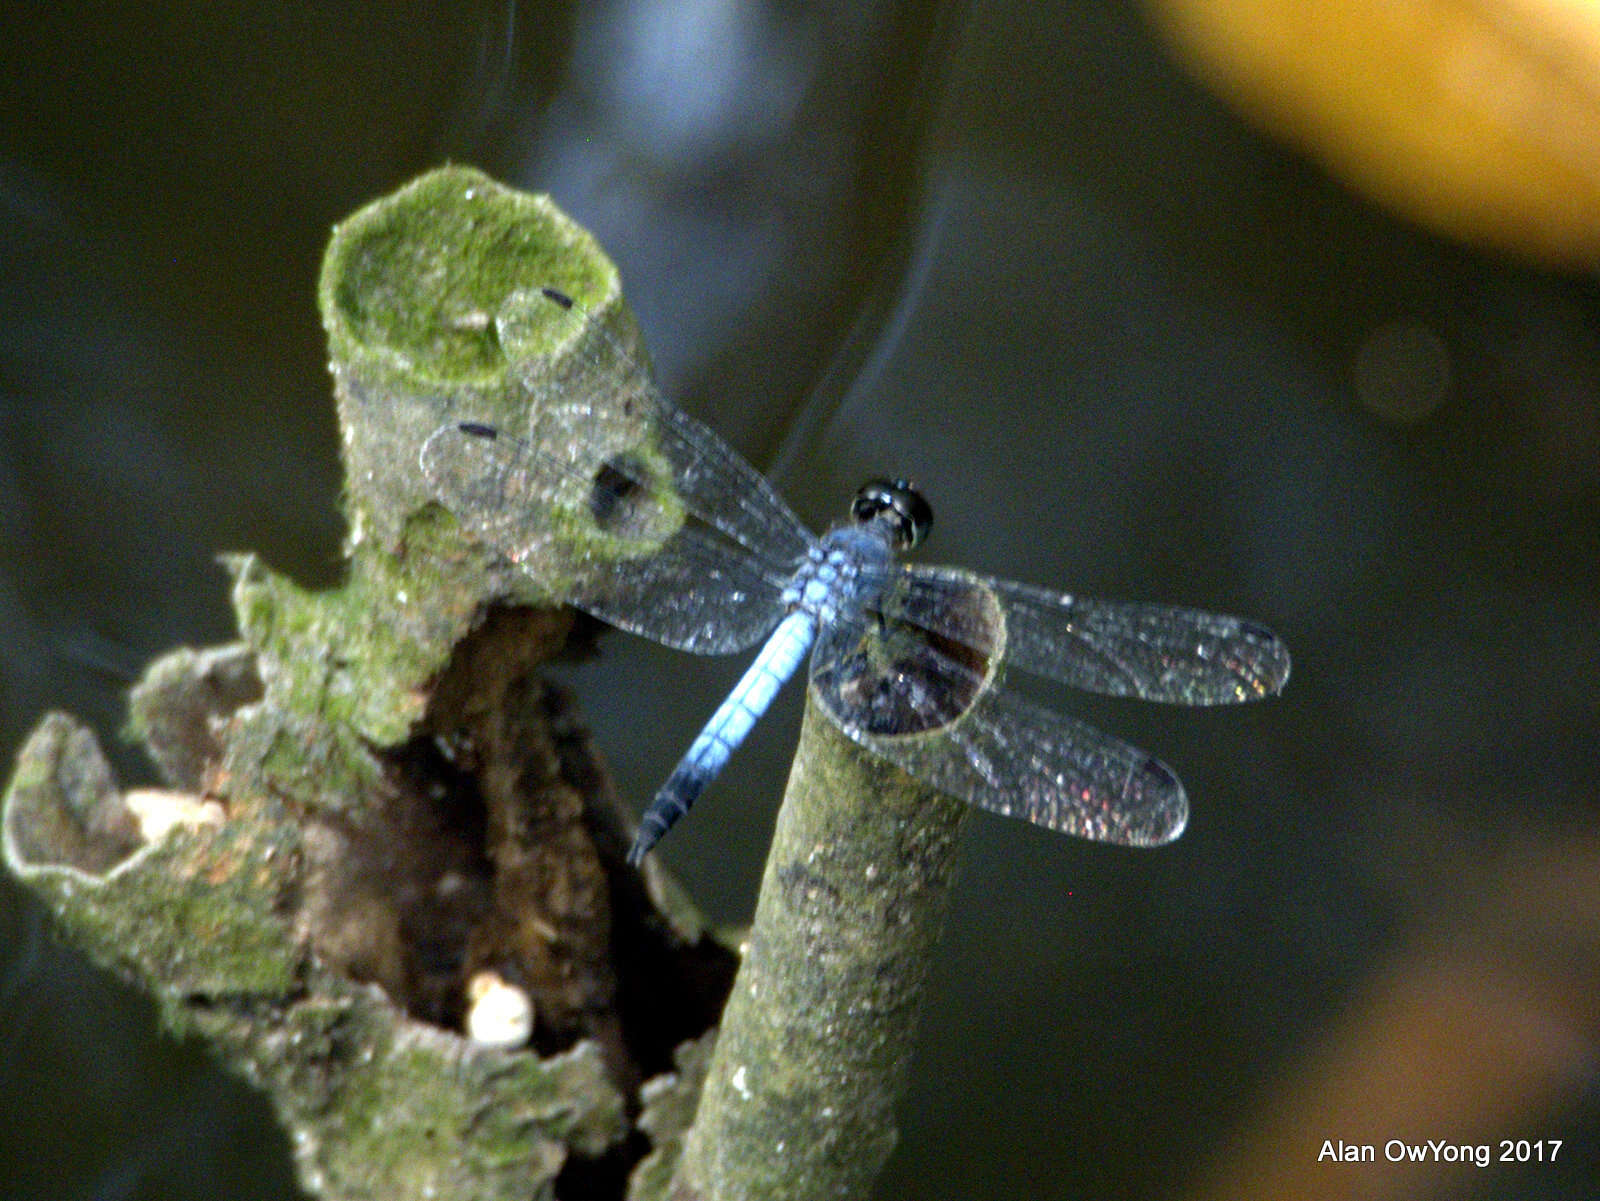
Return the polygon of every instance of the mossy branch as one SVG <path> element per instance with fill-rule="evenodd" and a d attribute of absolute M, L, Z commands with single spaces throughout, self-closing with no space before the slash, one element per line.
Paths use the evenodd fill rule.
<path fill-rule="evenodd" d="M 935 793 L 853 743 L 823 714 L 814 695 L 808 699 L 800 743 L 768 858 L 756 912 L 672 1197 L 710 1201 L 804 1201 L 866 1197 L 896 1139 L 894 1116 L 910 1063 L 923 988 L 954 875 L 958 833 L 969 809 Z"/>
<path fill-rule="evenodd" d="M 708 1029 L 725 994 L 733 959 L 658 869 L 645 882 L 623 863 L 627 827 L 570 701 L 538 669 L 567 644 L 572 622 L 535 562 L 515 571 L 463 538 L 418 475 L 417 448 L 436 425 L 463 416 L 509 423 L 526 418 L 529 380 L 558 365 L 567 347 L 543 344 L 516 298 L 545 283 L 579 294 L 619 339 L 632 336 L 613 265 L 549 200 L 506 189 L 476 171 L 452 167 L 429 174 L 346 220 L 331 240 L 321 285 L 347 477 L 348 581 L 312 596 L 247 554 L 229 558 L 241 643 L 205 651 L 178 651 L 153 664 L 132 696 L 132 731 L 149 749 L 166 787 L 121 790 L 90 732 L 65 715 L 48 716 L 22 749 L 0 816 L 7 867 L 50 906 L 81 948 L 154 993 L 170 1026 L 208 1038 L 226 1061 L 266 1091 L 291 1135 L 303 1187 L 323 1198 L 523 1199 L 576 1191 L 619 1196 L 639 1145 L 632 1132 L 640 1080 L 674 1067 L 673 1049 Z M 523 995 L 528 1028 L 501 1022 L 500 1044 L 484 1039 L 473 1001 L 486 978 Z M 670 1142 L 673 1087 L 660 1083 L 647 1120 Z M 698 1080 L 695 1057 L 678 1059 L 680 1090 Z"/>
<path fill-rule="evenodd" d="M 132 695 L 133 727 L 166 779 L 164 790 L 119 790 L 91 734 L 65 715 L 47 717 L 22 751 L 0 816 L 7 867 L 49 904 L 85 950 L 150 989 L 173 1028 L 199 1033 L 270 1096 L 292 1136 L 303 1186 L 323 1198 L 666 1197 L 864 1197 L 889 1150 L 927 963 L 950 881 L 963 806 L 928 793 L 845 737 L 811 702 L 740 977 L 713 1052 L 710 1026 L 728 989 L 734 962 L 653 860 L 641 877 L 622 861 L 628 830 L 568 699 L 538 673 L 571 636 L 560 565 L 531 553 L 514 566 L 466 535 L 420 477 L 417 448 L 441 422 L 468 419 L 525 430 L 540 379 L 559 379 L 578 350 L 527 301 L 543 285 L 577 295 L 614 340 L 637 347 L 614 269 L 591 239 L 544 198 L 514 192 L 469 169 L 443 168 L 358 212 L 336 230 L 320 281 L 346 470 L 349 578 L 338 590 L 311 596 L 246 554 L 229 558 L 240 643 L 160 659 Z M 473 1033 L 478 985 L 489 978 L 523 993 L 529 1028 L 494 1045 Z M 634 1128 L 647 1132 L 656 1150 L 642 1160 Z"/>

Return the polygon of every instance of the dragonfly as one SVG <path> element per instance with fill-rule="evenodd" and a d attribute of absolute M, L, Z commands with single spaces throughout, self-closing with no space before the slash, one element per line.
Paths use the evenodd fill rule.
<path fill-rule="evenodd" d="M 823 711 L 851 740 L 940 793 L 1059 832 L 1112 844 L 1155 847 L 1181 835 L 1189 804 L 1181 781 L 1163 762 L 1089 724 L 1041 705 L 1010 685 L 1014 675 L 1035 676 L 1098 694 L 1196 707 L 1251 701 L 1280 693 L 1291 670 L 1287 646 L 1260 622 L 1186 608 L 1096 599 L 900 558 L 924 540 L 934 518 L 927 500 L 905 479 L 871 479 L 854 495 L 847 520 L 818 537 L 803 524 L 766 478 L 709 428 L 669 404 L 622 342 L 565 292 L 543 287 L 532 301 L 566 354 L 548 357 L 542 382 L 529 384 L 529 428 L 515 431 L 468 419 L 441 424 L 420 448 L 420 466 L 436 498 L 483 546 L 546 581 L 559 580 L 566 600 L 609 624 L 687 652 L 722 656 L 762 646 L 738 684 L 712 716 L 644 812 L 627 858 L 636 866 L 697 800 L 810 651 L 809 683 Z"/>

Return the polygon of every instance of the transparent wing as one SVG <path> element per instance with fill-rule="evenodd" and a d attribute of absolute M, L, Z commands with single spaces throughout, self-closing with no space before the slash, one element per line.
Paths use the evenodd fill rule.
<path fill-rule="evenodd" d="M 442 425 L 423 445 L 419 463 L 440 502 L 467 528 L 500 553 L 564 588 L 570 602 L 617 626 L 677 648 L 700 653 L 731 653 L 757 643 L 782 618 L 781 592 L 814 540 L 765 479 L 710 430 L 667 404 L 623 346 L 579 307 L 551 292 L 538 318 L 557 329 L 553 342 L 566 348 L 537 368 L 553 374 L 530 386 L 530 421 L 526 437 L 468 421 Z"/>
<path fill-rule="evenodd" d="M 538 321 L 552 331 L 550 340 L 566 349 L 552 360 L 538 360 L 539 381 L 530 383 L 530 442 L 552 459 L 548 467 L 593 483 L 604 468 L 623 477 L 616 482 L 658 490 L 663 483 L 686 512 L 741 546 L 772 569 L 791 569 L 815 540 L 766 478 L 709 428 L 680 411 L 663 397 L 638 359 L 590 312 L 561 293 L 546 288 L 530 295 Z"/>
<path fill-rule="evenodd" d="M 960 607 L 950 601 L 979 583 L 995 595 L 1006 618 L 1005 663 L 1089 692 L 1188 705 L 1211 705 L 1251 701 L 1280 692 L 1289 675 L 1290 660 L 1287 648 L 1270 630 L 1252 621 L 1185 608 L 1088 599 L 947 568 L 905 564 L 883 599 L 883 610 L 890 617 L 969 645 L 973 636 Z"/>
<path fill-rule="evenodd" d="M 862 616 L 824 628 L 812 660 L 812 682 L 828 714 L 856 742 L 936 789 L 987 810 L 1088 839 L 1131 846 L 1159 845 L 1178 837 L 1187 822 L 1187 802 L 1182 785 L 1170 769 L 1146 753 L 1083 723 L 1039 706 L 1001 688 L 984 687 L 990 665 L 983 655 L 926 639 L 924 632 Z"/>
<path fill-rule="evenodd" d="M 611 511 L 611 536 L 561 534 L 575 516 L 552 497 L 552 463 L 525 440 L 469 423 L 441 427 L 425 442 L 419 461 L 439 500 L 463 526 L 512 562 L 534 569 L 543 581 L 565 581 L 568 601 L 608 622 L 673 647 L 704 654 L 734 653 L 760 641 L 782 617 L 781 593 L 788 575 L 771 571 L 711 529 L 646 505 L 631 527 L 619 516 L 627 502 L 612 492 L 621 485 L 591 486 L 589 504 Z M 638 536 L 637 529 L 652 527 L 654 535 Z"/>
<path fill-rule="evenodd" d="M 792 570 L 776 568 L 679 506 L 676 497 L 642 471 L 609 465 L 587 479 L 522 438 L 465 422 L 441 427 L 424 443 L 420 463 L 440 502 L 467 528 L 508 559 L 564 584 L 568 601 L 612 624 L 679 649 L 706 654 L 733 653 L 755 644 L 771 631 L 784 613 L 780 595 Z"/>

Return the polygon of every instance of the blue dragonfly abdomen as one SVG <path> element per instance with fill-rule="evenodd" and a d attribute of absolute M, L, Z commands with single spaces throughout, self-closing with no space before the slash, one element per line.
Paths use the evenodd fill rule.
<path fill-rule="evenodd" d="M 806 657 L 816 637 L 817 623 L 811 614 L 796 611 L 783 620 L 731 692 L 719 706 L 644 812 L 627 858 L 635 865 L 690 808 L 723 767 Z"/>

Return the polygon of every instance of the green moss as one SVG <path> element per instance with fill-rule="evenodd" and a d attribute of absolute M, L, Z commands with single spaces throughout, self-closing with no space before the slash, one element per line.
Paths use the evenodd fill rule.
<path fill-rule="evenodd" d="M 318 295 L 335 360 L 389 369 L 409 387 L 495 386 L 507 362 L 496 319 L 508 297 L 529 286 L 555 286 L 597 308 L 613 300 L 619 291 L 614 271 L 589 235 L 563 215 L 546 197 L 513 190 L 468 167 L 447 167 L 431 172 L 338 225 L 324 262 Z M 518 359 L 549 351 L 523 327 Z"/>
<path fill-rule="evenodd" d="M 518 1198 L 547 1195 L 570 1149 L 595 1155 L 622 1137 L 625 1127 L 622 1097 L 608 1081 L 592 1044 L 545 1061 L 529 1054 L 492 1053 L 410 1024 L 398 1028 L 338 1089 L 338 1126 L 326 1130 L 331 1150 L 322 1169 L 340 1178 L 343 1197 Z"/>

